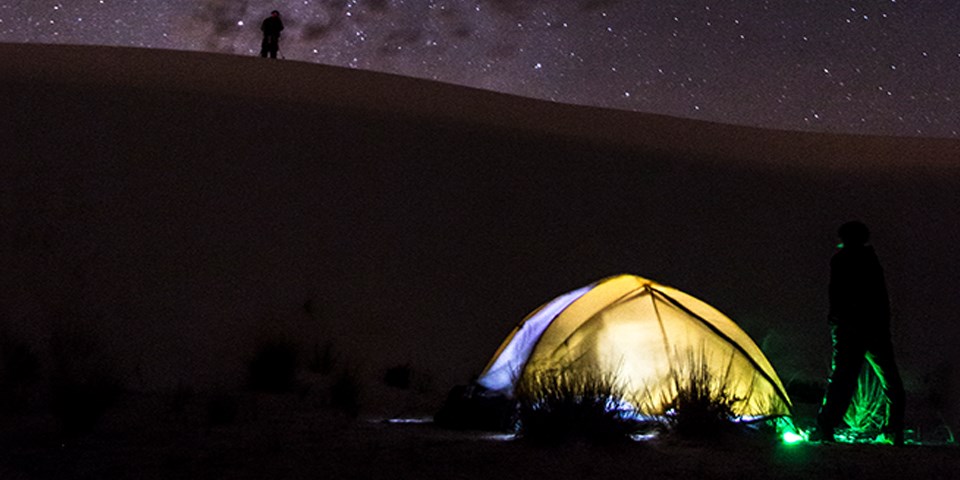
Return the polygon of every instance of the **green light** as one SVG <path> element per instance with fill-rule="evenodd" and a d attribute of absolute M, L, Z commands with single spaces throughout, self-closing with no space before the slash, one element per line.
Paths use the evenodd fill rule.
<path fill-rule="evenodd" d="M 790 431 L 783 433 L 782 439 L 785 444 L 794 444 L 799 443 L 805 440 L 803 436 L 795 432 Z"/>

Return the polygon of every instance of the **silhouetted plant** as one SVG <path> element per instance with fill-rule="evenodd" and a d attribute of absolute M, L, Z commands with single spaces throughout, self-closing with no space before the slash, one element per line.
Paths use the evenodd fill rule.
<path fill-rule="evenodd" d="M 361 389 L 361 385 L 355 374 L 349 371 L 345 371 L 340 373 L 330 388 L 330 406 L 345 413 L 351 417 L 357 417 L 360 411 Z"/>
<path fill-rule="evenodd" d="M 122 391 L 120 382 L 108 376 L 97 376 L 91 379 L 78 380 L 61 378 L 55 381 L 53 389 L 52 410 L 63 432 L 68 435 L 75 435 L 87 433 L 93 430 L 96 424 L 106 411 L 116 402 Z"/>
<path fill-rule="evenodd" d="M 572 440 L 582 440 L 594 443 L 609 443 L 628 440 L 637 426 L 625 410 L 625 391 L 615 375 L 578 370 L 560 370 L 549 369 L 528 371 L 516 383 L 515 395 L 519 406 L 519 437 L 538 443 L 561 443 Z"/>
<path fill-rule="evenodd" d="M 28 407 L 29 399 L 29 389 L 39 381 L 41 365 L 39 358 L 28 344 L 19 341 L 15 341 L 3 336 L 0 340 L 0 391 L 4 396 L 1 400 L 5 402 L 3 406 L 14 411 L 22 411 Z"/>
<path fill-rule="evenodd" d="M 659 384 L 662 388 L 655 393 L 649 390 L 638 402 L 639 408 L 645 413 L 659 416 L 669 432 L 685 438 L 715 439 L 720 434 L 737 430 L 736 405 L 744 400 L 735 396 L 729 388 L 729 384 L 732 360 L 727 364 L 725 377 L 717 377 L 711 372 L 705 354 L 701 353 L 698 357 L 691 353 L 685 356 L 675 355 L 673 359 L 673 367 L 665 378 Z"/>
<path fill-rule="evenodd" d="M 314 344 L 312 354 L 308 366 L 309 372 L 325 375 L 332 373 L 336 365 L 336 357 L 332 343 L 328 342 L 321 346 L 319 342 Z"/>
<path fill-rule="evenodd" d="M 284 393 L 293 391 L 297 384 L 298 362 L 298 355 L 296 347 L 291 343 L 280 341 L 274 341 L 262 344 L 255 354 L 249 365 L 249 382 L 250 388 L 256 391 L 272 393 Z"/>
<path fill-rule="evenodd" d="M 237 420 L 239 409 L 239 401 L 235 396 L 227 394 L 221 393 L 211 397 L 207 404 L 207 422 L 209 426 L 221 426 L 231 424 Z"/>
<path fill-rule="evenodd" d="M 879 432 L 884 425 L 888 415 L 889 402 L 884 394 L 882 383 L 870 364 L 864 364 L 858 379 L 858 387 L 844 416 L 844 421 L 851 430 L 858 433 Z"/>
<path fill-rule="evenodd" d="M 410 387 L 412 374 L 411 367 L 407 364 L 389 367 L 384 374 L 384 383 L 388 386 L 400 389 L 407 389 Z"/>
<path fill-rule="evenodd" d="M 115 403 L 122 394 L 124 387 L 116 370 L 116 363 L 105 354 L 98 340 L 84 325 L 89 321 L 96 323 L 102 322 L 102 318 L 82 312 L 71 311 L 58 318 L 59 322 L 51 341 L 51 356 L 54 367 L 51 377 L 51 410 L 65 435 L 77 435 L 91 432 L 99 420 Z"/>
<path fill-rule="evenodd" d="M 434 416 L 434 424 L 442 427 L 463 430 L 474 430 L 508 432 L 515 432 L 518 422 L 518 406 L 515 400 L 505 395 L 489 391 L 476 383 L 468 385 L 459 385 L 452 388 L 440 410 Z"/>

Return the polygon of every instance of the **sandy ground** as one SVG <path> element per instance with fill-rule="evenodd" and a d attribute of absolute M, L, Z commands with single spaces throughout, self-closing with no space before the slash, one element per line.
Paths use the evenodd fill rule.
<path fill-rule="evenodd" d="M 352 419 L 319 407 L 312 397 L 244 394 L 239 397 L 238 417 L 229 423 L 212 426 L 205 420 L 203 396 L 191 399 L 181 411 L 172 410 L 172 398 L 136 396 L 124 399 L 104 417 L 93 433 L 70 439 L 60 436 L 51 418 L 43 416 L 4 418 L 0 432 L 0 476 L 6 480 L 35 479 L 122 479 L 233 478 L 237 479 L 334 478 L 352 479 L 429 478 L 471 479 L 508 478 L 756 478 L 787 479 L 818 478 L 868 479 L 899 478 L 952 479 L 960 467 L 960 451 L 954 446 L 823 445 L 809 444 L 786 445 L 746 438 L 720 442 L 660 439 L 609 446 L 593 446 L 581 443 L 557 446 L 531 445 L 504 435 L 444 430 L 427 423 L 389 424 L 382 418 Z"/>

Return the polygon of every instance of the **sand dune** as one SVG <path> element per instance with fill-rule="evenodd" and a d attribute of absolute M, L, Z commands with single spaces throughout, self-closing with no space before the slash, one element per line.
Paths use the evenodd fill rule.
<path fill-rule="evenodd" d="M 772 131 L 557 104 L 377 73 L 214 54 L 101 47 L 0 45 L 0 224 L 0 320 L 4 333 L 47 351 L 57 335 L 83 339 L 135 389 L 237 385 L 258 342 L 275 336 L 293 339 L 306 351 L 331 341 L 342 360 L 376 383 L 385 367 L 409 363 L 436 395 L 476 374 L 513 324 L 544 300 L 607 275 L 629 271 L 679 288 L 710 302 L 733 318 L 760 344 L 785 380 L 823 378 L 828 355 L 824 287 L 837 224 L 854 216 L 871 224 L 893 294 L 897 343 L 913 405 L 935 404 L 939 394 L 956 394 L 960 256 L 957 247 L 960 142 L 952 140 L 851 136 Z"/>
<path fill-rule="evenodd" d="M 204 95 L 341 108 L 390 115 L 407 115 L 424 119 L 553 135 L 615 146 L 683 153 L 702 159 L 770 164 L 778 168 L 805 167 L 847 170 L 927 166 L 958 168 L 956 140 L 817 134 L 767 130 L 680 119 L 671 117 L 552 103 L 407 77 L 295 62 L 263 63 L 261 59 L 199 53 L 100 47 L 21 45 L 4 47 L 5 56 L 31 60 L 8 62 L 10 77 L 29 81 L 195 93 Z"/>

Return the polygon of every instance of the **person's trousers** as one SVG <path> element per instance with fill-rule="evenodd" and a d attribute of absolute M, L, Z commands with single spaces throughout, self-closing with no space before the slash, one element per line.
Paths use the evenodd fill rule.
<path fill-rule="evenodd" d="M 858 386 L 858 379 L 865 359 L 879 377 L 885 396 L 889 402 L 889 413 L 884 430 L 894 433 L 902 431 L 904 427 L 905 393 L 901 377 L 894 360 L 893 346 L 889 334 L 873 335 L 864 335 L 860 332 L 851 332 L 839 327 L 833 327 L 833 371 L 830 378 L 824 402 L 818 415 L 817 422 L 819 427 L 831 431 L 840 424 L 850 404 Z"/>
<path fill-rule="evenodd" d="M 279 50 L 279 38 L 269 36 L 265 36 L 262 42 L 260 56 L 266 58 L 268 55 L 272 58 L 277 58 L 277 54 Z"/>

